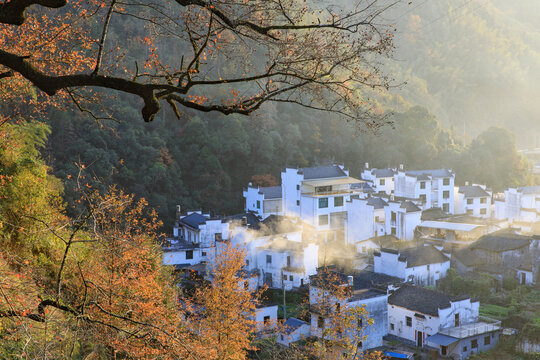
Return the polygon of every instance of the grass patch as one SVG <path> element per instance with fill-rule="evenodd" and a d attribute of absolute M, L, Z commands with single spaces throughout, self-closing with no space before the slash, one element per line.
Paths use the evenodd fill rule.
<path fill-rule="evenodd" d="M 480 316 L 484 316 L 497 319 L 500 320 L 505 318 L 508 317 L 509 313 L 509 308 L 501 306 L 490 304 L 481 304 L 479 310 L 479 312 Z"/>

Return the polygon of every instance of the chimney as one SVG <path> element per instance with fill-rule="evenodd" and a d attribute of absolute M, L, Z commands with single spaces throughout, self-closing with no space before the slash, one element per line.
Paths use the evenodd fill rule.
<path fill-rule="evenodd" d="M 348 281 L 348 286 L 350 286 L 352 288 L 354 285 L 354 277 L 351 275 L 350 275 L 347 277 Z"/>
<path fill-rule="evenodd" d="M 252 182 L 249 182 L 248 185 L 250 187 L 252 187 Z"/>
<path fill-rule="evenodd" d="M 465 186 L 469 186 L 469 181 L 465 181 Z"/>
<path fill-rule="evenodd" d="M 402 171 L 404 170 L 404 165 L 402 164 L 399 165 L 399 170 Z"/>
<path fill-rule="evenodd" d="M 176 220 L 180 220 L 181 218 L 181 205 L 177 205 L 176 208 Z"/>
<path fill-rule="evenodd" d="M 365 168 L 368 169 L 369 169 L 369 164 L 367 161 L 365 164 Z"/>

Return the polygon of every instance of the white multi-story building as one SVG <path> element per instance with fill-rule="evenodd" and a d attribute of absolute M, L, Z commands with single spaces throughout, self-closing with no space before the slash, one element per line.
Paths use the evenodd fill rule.
<path fill-rule="evenodd" d="M 401 250 L 382 249 L 374 254 L 374 272 L 380 273 L 399 278 L 419 285 L 428 286 L 435 286 L 437 281 L 445 277 L 447 271 L 450 267 L 450 259 L 441 252 L 432 246 L 422 246 L 418 247 Z"/>
<path fill-rule="evenodd" d="M 386 234 L 395 236 L 401 240 L 413 240 L 415 229 L 421 222 L 421 218 L 422 210 L 415 204 L 411 201 L 403 201 L 389 200 L 388 205 L 384 207 L 385 213 L 385 230 Z"/>
<path fill-rule="evenodd" d="M 426 203 L 426 208 L 431 208 L 438 207 L 447 213 L 454 214 L 454 185 L 455 175 L 452 171 L 447 169 L 404 171 L 400 169 L 394 177 L 394 193 L 396 197 L 402 197 L 412 199 L 419 199 Z"/>
<path fill-rule="evenodd" d="M 467 185 L 454 188 L 454 202 L 455 200 L 454 210 L 455 214 L 466 214 L 477 217 L 487 218 L 491 218 L 491 191 L 487 190 L 485 185 L 479 185 L 475 184 L 473 185 Z"/>
<path fill-rule="evenodd" d="M 504 191 L 504 196 L 495 197 L 495 211 L 494 215 L 496 219 L 505 219 L 511 222 L 519 222 L 532 223 L 540 221 L 540 216 L 538 215 L 540 212 L 540 186 L 530 186 L 526 187 L 510 188 Z"/>
<path fill-rule="evenodd" d="M 248 186 L 243 192 L 243 195 L 245 199 L 245 211 L 254 213 L 262 219 L 264 219 L 270 215 L 283 215 L 282 206 L 282 191 L 281 186 L 263 187 L 254 187 L 250 182 Z"/>
<path fill-rule="evenodd" d="M 365 199 L 352 199 L 347 205 L 348 210 L 347 231 L 347 243 L 356 245 L 360 253 L 361 251 L 361 247 L 360 243 L 368 239 L 386 234 L 385 219 L 385 208 L 389 204 L 380 197 L 369 197 Z"/>
<path fill-rule="evenodd" d="M 368 181 L 376 193 L 384 192 L 389 195 L 394 193 L 394 175 L 396 174 L 396 170 L 388 168 L 384 169 L 370 168 L 367 162 L 364 169 L 361 174 L 361 179 Z"/>
<path fill-rule="evenodd" d="M 266 244 L 256 249 L 257 257 L 257 267 L 259 274 L 259 286 L 265 285 L 275 288 L 280 288 L 284 287 L 288 290 L 297 287 L 301 287 L 308 284 L 310 276 L 316 274 L 318 265 L 318 245 L 311 243 L 307 243 L 291 241 L 284 237 L 278 236 L 273 238 Z"/>

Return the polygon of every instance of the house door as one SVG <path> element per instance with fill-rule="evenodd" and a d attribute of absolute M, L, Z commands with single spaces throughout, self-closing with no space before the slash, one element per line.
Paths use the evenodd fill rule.
<path fill-rule="evenodd" d="M 301 287 L 305 286 L 304 285 L 304 279 L 301 279 Z"/>
<path fill-rule="evenodd" d="M 521 283 L 523 286 L 526 282 L 526 275 L 525 273 L 521 273 Z"/>
<path fill-rule="evenodd" d="M 418 330 L 417 337 L 417 345 L 418 347 L 422 347 L 423 341 L 422 343 L 423 333 L 419 331 Z"/>

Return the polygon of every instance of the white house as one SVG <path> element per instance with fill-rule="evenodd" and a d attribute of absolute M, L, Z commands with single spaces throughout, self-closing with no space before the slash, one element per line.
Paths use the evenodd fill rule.
<path fill-rule="evenodd" d="M 312 277 L 310 285 L 309 295 L 311 319 L 311 336 L 321 337 L 323 329 L 331 325 L 331 320 L 325 317 L 326 312 L 319 311 L 325 307 L 334 306 L 338 312 L 347 307 L 361 306 L 365 308 L 367 312 L 366 318 L 359 318 L 356 326 L 361 327 L 363 334 L 368 335 L 366 339 L 358 344 L 362 351 L 382 346 L 383 342 L 383 336 L 387 335 L 388 323 L 388 294 L 384 291 L 366 286 L 366 282 L 356 278 L 356 275 L 349 275 L 341 273 L 336 273 L 340 285 L 349 288 L 349 296 L 344 300 L 338 302 L 335 297 L 330 296 L 325 286 L 325 282 L 332 281 L 336 279 L 333 275 L 328 276 L 322 273 Z M 371 325 L 366 319 L 373 319 Z M 332 280 L 323 279 L 326 276 Z M 346 332 L 342 335 L 347 336 Z"/>
<path fill-rule="evenodd" d="M 245 211 L 255 213 L 262 219 L 264 219 L 270 215 L 283 215 L 282 206 L 282 191 L 281 186 L 263 187 L 254 187 L 250 182 L 248 186 L 243 192 L 243 195 L 245 199 Z"/>
<path fill-rule="evenodd" d="M 403 285 L 392 292 L 388 299 L 388 320 L 389 328 L 388 333 L 415 343 L 419 347 L 424 347 L 429 336 L 437 334 L 440 330 L 478 322 L 479 316 L 479 302 L 466 297 L 451 297 L 440 292 L 410 285 Z"/>
<path fill-rule="evenodd" d="M 393 235 L 402 240 L 413 240 L 415 228 L 421 223 L 422 210 L 415 204 L 411 201 L 403 201 L 389 200 L 387 206 L 384 207 L 385 213 L 385 230 L 386 234 Z"/>
<path fill-rule="evenodd" d="M 467 185 L 454 188 L 454 202 L 455 200 L 454 211 L 457 214 L 466 214 L 477 217 L 486 218 L 491 218 L 491 192 L 487 190 L 485 185 L 479 185 L 475 184 L 473 185 Z"/>
<path fill-rule="evenodd" d="M 283 330 L 279 333 L 277 338 L 277 342 L 285 346 L 289 346 L 290 343 L 298 341 L 303 339 L 309 337 L 311 327 L 310 324 L 301 320 L 291 317 L 286 320 L 283 324 Z"/>
<path fill-rule="evenodd" d="M 506 219 L 512 222 L 518 222 L 533 223 L 539 221 L 540 219 L 538 215 L 540 212 L 540 186 L 528 186 L 526 187 L 510 188 L 504 191 L 504 196 L 499 196 L 495 198 L 495 218 L 500 219 Z"/>
<path fill-rule="evenodd" d="M 318 266 L 318 245 L 311 243 L 306 243 L 288 240 L 287 238 L 280 236 L 272 237 L 269 242 L 256 249 L 257 257 L 257 268 L 259 272 L 259 282 L 260 286 L 265 284 L 274 288 L 282 288 L 283 286 L 288 290 L 309 284 L 309 277 L 315 274 Z"/>
<path fill-rule="evenodd" d="M 267 331 L 277 326 L 278 318 L 277 314 L 278 310 L 278 305 L 270 304 L 262 304 L 257 306 L 255 311 L 254 318 L 256 322 L 256 326 L 259 332 Z"/>
<path fill-rule="evenodd" d="M 385 219 L 385 208 L 389 204 L 381 198 L 375 196 L 364 199 L 351 199 L 347 204 L 348 212 L 347 227 L 347 243 L 356 245 L 359 253 L 361 251 L 361 243 L 365 240 L 386 234 Z"/>
<path fill-rule="evenodd" d="M 426 286 L 430 285 L 432 286 L 436 285 L 437 281 L 445 277 L 447 271 L 450 267 L 450 259 L 436 248 L 432 246 L 422 246 L 418 247 L 401 250 L 382 249 L 378 252 L 374 252 L 374 272 L 380 273 L 399 278 L 420 285 Z"/>
<path fill-rule="evenodd" d="M 425 202 L 427 208 L 441 207 L 447 213 L 454 214 L 454 186 L 455 174 L 450 170 L 444 169 L 408 171 L 404 172 L 401 168 L 394 177 L 394 193 L 396 197 L 402 197 L 412 199 L 419 199 Z"/>
<path fill-rule="evenodd" d="M 361 174 L 361 179 L 368 181 L 376 193 L 384 192 L 389 195 L 394 193 L 394 175 L 396 174 L 396 170 L 388 168 L 384 169 L 370 168 L 367 162 L 364 169 Z"/>

